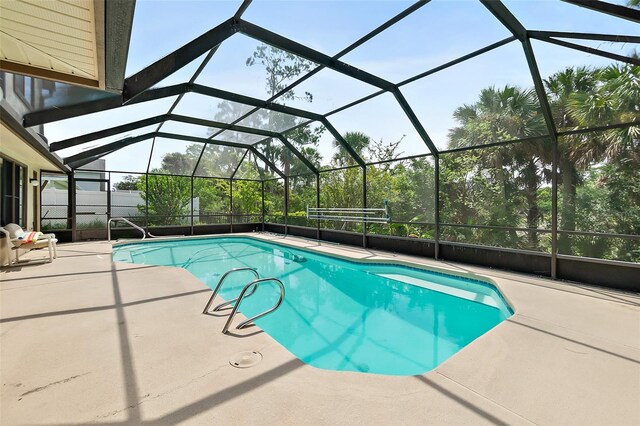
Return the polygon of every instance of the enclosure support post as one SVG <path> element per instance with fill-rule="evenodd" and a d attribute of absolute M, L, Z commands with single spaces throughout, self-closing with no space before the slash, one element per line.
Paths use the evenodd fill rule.
<path fill-rule="evenodd" d="M 319 172 L 316 176 L 316 207 L 319 208 L 320 206 L 320 177 Z M 317 228 L 316 232 L 317 236 L 317 240 L 320 240 L 320 221 L 319 217 L 316 221 Z"/>
<path fill-rule="evenodd" d="M 440 260 L 440 247 L 439 243 L 440 239 L 440 206 L 439 202 L 440 170 L 440 156 L 435 156 L 435 169 L 434 184 L 435 188 L 434 197 L 434 202 L 435 206 L 434 213 L 435 230 L 434 251 L 434 257 L 436 260 Z"/>
<path fill-rule="evenodd" d="M 284 221 L 285 235 L 288 235 L 288 218 L 289 196 L 289 180 L 287 176 L 285 176 L 284 179 Z"/>
<path fill-rule="evenodd" d="M 367 179 L 366 166 L 363 166 L 362 169 L 363 194 L 362 202 L 363 204 L 363 209 L 367 209 Z M 367 224 L 366 217 L 363 217 L 363 239 L 362 243 L 364 248 L 368 247 L 367 246 Z"/>
<path fill-rule="evenodd" d="M 194 235 L 194 179 L 192 175 L 191 177 L 190 184 L 191 212 L 190 217 L 190 221 L 191 235 Z"/>
<path fill-rule="evenodd" d="M 149 174 L 145 173 L 145 230 L 148 235 L 149 231 L 149 216 L 148 212 L 149 208 L 149 191 L 148 178 Z"/>
<path fill-rule="evenodd" d="M 230 202 L 229 207 L 230 217 L 230 233 L 233 233 L 233 183 L 232 185 L 233 179 L 229 178 Z"/>
<path fill-rule="evenodd" d="M 71 228 L 71 239 L 74 243 L 77 237 L 76 234 L 76 195 L 75 180 L 74 173 L 70 172 L 68 175 L 68 223 L 67 225 L 70 230 Z"/>
<path fill-rule="evenodd" d="M 107 227 L 112 216 L 111 213 L 112 196 L 111 192 L 110 179 L 110 172 L 109 174 L 109 178 L 106 183 L 107 185 L 106 189 L 107 193 L 107 200 L 106 213 Z"/>
<path fill-rule="evenodd" d="M 554 134 L 551 141 L 552 145 L 552 197 L 551 226 L 552 230 L 551 239 L 551 257 L 550 274 L 552 279 L 557 279 L 557 264 L 558 242 L 558 183 L 559 163 L 558 140 L 557 134 Z"/>
<path fill-rule="evenodd" d="M 522 43 L 524 51 L 532 77 L 542 112 L 552 145 L 552 225 L 552 241 L 551 256 L 550 275 L 552 279 L 557 279 L 557 186 L 558 148 L 557 131 L 542 79 L 540 74 L 530 40 L 527 36 Z"/>
<path fill-rule="evenodd" d="M 265 183 L 263 179 L 261 182 L 261 193 L 262 209 L 261 207 L 262 215 L 262 232 L 266 231 L 265 230 Z"/>
<path fill-rule="evenodd" d="M 34 190 L 34 206 L 33 215 L 34 213 L 33 230 L 36 231 L 41 231 L 42 205 L 42 200 L 41 202 L 42 192 L 42 181 L 41 174 L 34 170 L 32 177 L 38 180 L 38 185 L 37 190 Z"/>
<path fill-rule="evenodd" d="M 547 130 L 553 146 L 553 158 L 552 165 L 553 169 L 552 180 L 552 247 L 550 273 L 552 280 L 557 277 L 557 189 L 557 140 L 558 134 L 543 82 L 539 70 L 531 43 L 530 36 L 525 28 L 509 10 L 505 5 L 498 1 L 481 0 L 485 7 L 517 38 L 521 41 L 528 66 L 533 82 Z"/>

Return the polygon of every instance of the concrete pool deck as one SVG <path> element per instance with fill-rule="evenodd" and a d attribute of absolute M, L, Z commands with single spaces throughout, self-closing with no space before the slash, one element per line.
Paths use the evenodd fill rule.
<path fill-rule="evenodd" d="M 211 290 L 188 272 L 178 268 L 112 263 L 110 242 L 59 244 L 59 258 L 50 264 L 28 265 L 0 271 L 0 424 L 178 424 L 604 424 L 640 424 L 640 295 L 552 281 L 525 275 L 301 239 L 264 234 L 251 235 L 354 258 L 395 259 L 488 276 L 495 281 L 516 311 L 514 315 L 430 372 L 420 376 L 396 377 L 320 370 L 302 363 L 267 335 L 254 328 L 243 331 L 244 337 L 221 334 L 226 318 L 200 314 Z M 260 351 L 265 358 L 253 368 L 237 369 L 228 364 L 230 356 L 245 350 Z M 31 252 L 23 258 L 42 257 L 41 253 Z"/>

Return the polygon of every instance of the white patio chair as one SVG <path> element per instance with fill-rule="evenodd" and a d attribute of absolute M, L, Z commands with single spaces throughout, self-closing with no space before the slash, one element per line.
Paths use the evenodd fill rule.
<path fill-rule="evenodd" d="M 7 242 L 5 246 L 5 250 L 13 250 L 15 253 L 15 263 L 20 262 L 20 250 L 24 250 L 28 251 L 36 249 L 48 248 L 49 256 L 48 263 L 52 262 L 54 258 L 57 258 L 57 240 L 54 234 L 45 234 L 38 232 L 33 235 L 34 239 L 30 241 L 23 238 L 30 233 L 24 231 L 18 224 L 9 224 L 3 227 L 0 227 L 0 232 L 5 234 Z M 9 253 L 6 257 L 9 264 L 11 264 L 11 257 Z"/>

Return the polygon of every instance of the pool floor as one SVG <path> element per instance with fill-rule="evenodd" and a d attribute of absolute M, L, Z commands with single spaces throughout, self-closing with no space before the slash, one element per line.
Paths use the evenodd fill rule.
<path fill-rule="evenodd" d="M 495 288 L 488 284 L 418 269 L 380 263 L 357 263 L 245 237 L 223 237 L 217 238 L 131 243 L 114 247 L 114 259 L 133 263 L 177 266 L 188 270 L 213 289 L 223 274 L 231 269 L 254 267 L 262 278 L 273 277 L 282 280 L 286 291 L 283 303 L 276 311 L 256 321 L 257 325 L 304 362 L 316 367 L 333 370 L 395 375 L 415 375 L 431 370 L 465 346 L 503 321 L 512 314 Z M 270 282 L 259 287 L 255 293 L 243 301 L 240 311 L 248 318 L 275 306 L 280 292 Z M 219 294 L 227 300 L 235 298 L 244 286 L 256 277 L 249 271 L 241 271 L 228 276 Z"/>

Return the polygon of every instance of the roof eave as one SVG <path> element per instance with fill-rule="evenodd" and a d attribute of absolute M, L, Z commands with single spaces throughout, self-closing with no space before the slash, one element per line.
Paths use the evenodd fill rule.
<path fill-rule="evenodd" d="M 28 129 L 22 126 L 20 119 L 14 111 L 5 100 L 0 100 L 0 115 L 1 121 L 7 125 L 12 131 L 18 135 L 40 154 L 56 166 L 62 171 L 66 172 L 70 172 L 71 168 L 64 164 L 61 158 L 57 155 L 49 151 L 48 143 L 44 138 L 32 129 Z"/>
<path fill-rule="evenodd" d="M 135 0 L 113 0 L 109 1 L 100 1 L 102 7 L 96 7 L 96 22 L 102 21 L 104 25 L 102 32 L 103 36 L 102 40 L 103 46 L 98 45 L 98 52 L 103 52 L 102 64 L 104 67 L 104 72 L 100 75 L 104 77 L 104 89 L 111 92 L 121 93 L 123 88 L 134 15 L 135 5 Z M 103 15 L 102 17 L 97 16 L 100 10 Z"/>

